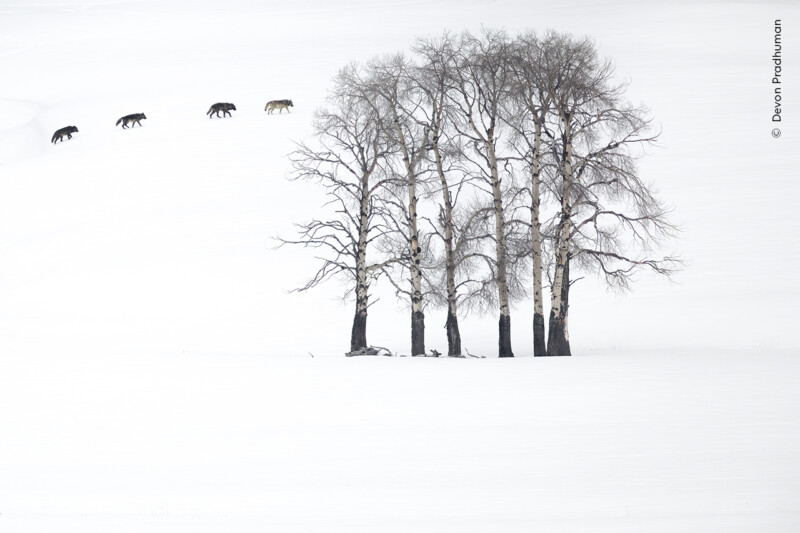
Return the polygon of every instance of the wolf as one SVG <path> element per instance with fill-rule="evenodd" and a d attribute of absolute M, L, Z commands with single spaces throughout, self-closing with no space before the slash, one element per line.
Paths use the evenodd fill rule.
<path fill-rule="evenodd" d="M 70 139 L 72 138 L 72 133 L 76 133 L 80 130 L 75 126 L 68 126 L 57 130 L 53 135 L 51 141 L 54 144 L 60 140 L 63 142 L 63 137 L 66 136 Z"/>
<path fill-rule="evenodd" d="M 219 113 L 223 111 L 223 116 L 220 118 L 224 118 L 225 115 L 232 116 L 230 112 L 232 110 L 236 110 L 235 104 L 230 103 L 214 103 L 210 108 L 207 113 L 210 119 L 214 113 L 215 113 L 218 118 L 220 117 Z"/>
<path fill-rule="evenodd" d="M 265 105 L 265 111 L 267 111 L 270 115 L 274 109 L 280 109 L 279 113 L 282 113 L 282 110 L 285 109 L 290 113 L 289 107 L 293 107 L 293 102 L 290 100 L 276 100 L 270 101 Z"/>
<path fill-rule="evenodd" d="M 129 123 L 133 124 L 134 127 L 137 123 L 140 127 L 141 125 L 140 120 L 147 118 L 144 113 L 138 113 L 134 114 L 130 114 L 120 118 L 116 123 L 118 127 L 122 122 L 122 127 L 123 129 L 127 128 Z"/>

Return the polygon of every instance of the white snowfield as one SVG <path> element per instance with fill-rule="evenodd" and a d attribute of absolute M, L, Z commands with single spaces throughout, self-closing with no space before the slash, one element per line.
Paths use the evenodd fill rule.
<path fill-rule="evenodd" d="M 800 524 L 800 434 L 797 415 L 800 360 L 783 354 L 691 353 L 578 356 L 571 358 L 506 360 L 379 358 L 305 359 L 199 356 L 86 359 L 39 358 L 2 363 L 0 407 L 0 527 L 3 533 L 210 532 L 489 532 L 795 532 Z"/>
<path fill-rule="evenodd" d="M 800 532 L 800 349 L 796 325 L 800 310 L 800 217 L 796 216 L 800 82 L 796 28 L 800 5 L 788 2 L 413 1 L 294 2 L 143 0 L 0 0 L 0 533 L 253 532 Z M 347 62 L 407 49 L 415 37 L 482 26 L 551 29 L 595 37 L 602 54 L 615 60 L 620 78 L 630 79 L 629 98 L 647 104 L 664 134 L 640 167 L 671 205 L 685 236 L 664 253 L 679 252 L 688 267 L 671 282 L 643 275 L 630 295 L 608 294 L 591 275 L 574 286 L 569 304 L 573 358 L 495 360 L 497 316 L 464 318 L 463 346 L 490 359 L 345 358 L 354 308 L 335 283 L 306 294 L 287 293 L 314 273 L 313 253 L 275 248 L 274 235 L 291 236 L 292 226 L 319 213 L 323 199 L 313 186 L 287 180 L 293 142 L 308 138 L 314 109 L 323 105 L 331 76 Z M 368 341 L 402 353 L 409 351 L 409 313 L 387 290 L 378 290 L 369 314 Z M 526 301 L 512 311 L 513 348 L 518 356 L 530 356 L 532 303 Z M 774 124 L 774 20 L 783 20 L 783 121 Z M 427 309 L 426 345 L 445 352 L 444 310 Z M 233 102 L 232 117 L 209 119 L 205 113 L 214 102 Z M 145 112 L 141 128 L 114 127 L 120 116 Z M 51 145 L 52 132 L 69 124 L 79 127 L 72 139 Z M 291 113 L 266 114 L 264 104 L 292 98 Z"/>

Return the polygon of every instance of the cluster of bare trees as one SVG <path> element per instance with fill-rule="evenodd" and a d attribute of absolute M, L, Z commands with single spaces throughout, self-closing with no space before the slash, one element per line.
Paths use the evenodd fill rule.
<path fill-rule="evenodd" d="M 664 239 L 676 233 L 665 208 L 637 172 L 636 161 L 655 139 L 646 108 L 630 106 L 624 98 L 626 85 L 615 80 L 612 63 L 599 57 L 592 41 L 554 32 L 539 36 L 530 32 L 512 38 L 501 30 L 417 40 L 409 55 L 398 54 L 343 68 L 333 81 L 327 107 L 315 114 L 313 142 L 300 144 L 292 156 L 295 178 L 315 181 L 327 191 L 331 216 L 300 225 L 298 237 L 282 241 L 319 249 L 320 269 L 300 290 L 309 289 L 334 276 L 344 276 L 356 299 L 350 350 L 367 347 L 366 330 L 371 284 L 384 277 L 411 307 L 411 355 L 425 354 L 425 308 L 432 305 L 447 307 L 448 355 L 462 354 L 458 317 L 468 311 L 499 311 L 498 337 L 499 357 L 511 357 L 511 304 L 532 296 L 534 355 L 569 355 L 568 317 L 571 277 L 577 271 L 599 273 L 610 286 L 626 289 L 637 271 L 645 268 L 668 276 L 679 264 L 674 258 L 651 256 Z M 545 337 L 544 288 L 550 289 L 548 333 Z"/>

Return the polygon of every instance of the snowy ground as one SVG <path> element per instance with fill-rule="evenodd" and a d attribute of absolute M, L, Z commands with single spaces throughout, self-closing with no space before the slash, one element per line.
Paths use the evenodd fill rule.
<path fill-rule="evenodd" d="M 338 359 L 176 356 L 94 360 L 45 358 L 2 366 L 0 466 L 0 528 L 4 533 L 181 531 L 394 532 L 583 532 L 793 532 L 800 528 L 800 423 L 798 419 L 800 359 L 771 353 L 601 355 L 547 360 L 460 360 L 389 358 Z"/>
<path fill-rule="evenodd" d="M 800 531 L 799 343 L 795 334 L 800 302 L 797 154 L 798 46 L 792 36 L 800 7 L 790 2 L 661 2 L 381 1 L 323 2 L 56 0 L 37 2 L 0 0 L 0 529 L 3 533 L 177 531 L 476 531 Z M 337 300 L 342 287 L 330 286 L 309 294 L 286 294 L 314 270 L 307 255 L 291 250 L 274 251 L 272 239 L 314 214 L 320 204 L 317 190 L 285 180 L 292 143 L 308 134 L 312 111 L 323 102 L 329 78 L 346 62 L 407 48 L 413 37 L 483 25 L 588 33 L 631 81 L 630 98 L 647 103 L 663 131 L 661 145 L 641 164 L 686 230 L 677 246 L 688 266 L 672 283 L 643 276 L 632 295 L 608 294 L 587 278 L 573 289 L 570 323 L 576 358 L 547 361 L 344 359 L 353 308 Z M 371 307 L 368 340 L 407 352 L 407 313 L 386 296 Z M 773 25 L 778 17 L 785 23 L 785 110 L 780 139 L 771 138 Z M 464 321 L 464 344 L 472 353 L 496 353 L 496 316 Z M 520 305 L 512 317 L 515 352 L 530 355 L 529 305 Z M 444 313 L 428 310 L 427 345 L 444 352 Z M 203 113 L 216 101 L 233 101 L 238 109 L 229 120 L 209 120 Z M 145 127 L 122 131 L 113 124 L 123 114 L 146 112 Z M 292 115 L 267 116 L 265 101 L 293 98 Z M 50 145 L 52 131 L 74 123 L 81 131 L 69 142 Z"/>

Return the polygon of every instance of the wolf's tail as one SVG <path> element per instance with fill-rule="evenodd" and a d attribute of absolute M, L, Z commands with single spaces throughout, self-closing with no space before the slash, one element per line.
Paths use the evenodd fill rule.
<path fill-rule="evenodd" d="M 120 125 L 121 122 L 123 122 L 123 119 L 121 118 L 116 122 L 116 126 Z"/>
<path fill-rule="evenodd" d="M 57 133 L 54 133 L 51 140 L 51 143 L 55 144 L 57 136 Z"/>
<path fill-rule="evenodd" d="M 214 110 L 213 105 L 208 111 L 206 114 L 209 115 L 213 112 L 214 112 Z"/>

